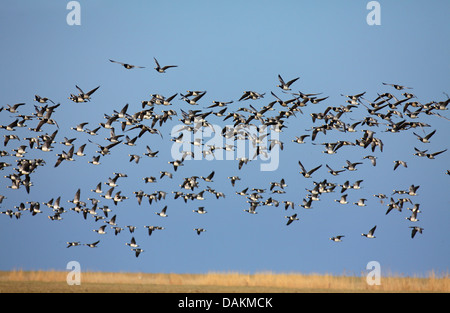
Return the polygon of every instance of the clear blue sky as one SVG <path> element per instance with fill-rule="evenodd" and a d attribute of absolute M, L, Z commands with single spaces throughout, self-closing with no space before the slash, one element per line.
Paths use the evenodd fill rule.
<path fill-rule="evenodd" d="M 418 120 L 432 126 L 396 133 L 385 132 L 386 126 L 358 128 L 371 130 L 384 142 L 384 152 L 345 146 L 334 155 L 324 155 L 322 145 L 297 145 L 291 141 L 322 122 L 312 123 L 310 113 L 324 111 L 327 106 L 347 105 L 344 95 L 365 92 L 369 102 L 379 93 L 390 92 L 401 98 L 401 93 L 381 82 L 395 83 L 411 87 L 419 102 L 443 101 L 449 91 L 450 26 L 446 21 L 450 6 L 448 1 L 381 1 L 381 26 L 368 26 L 366 1 L 81 1 L 81 25 L 67 26 L 67 1 L 11 1 L 3 4 L 0 13 L 1 106 L 23 102 L 18 114 L 33 114 L 36 94 L 62 104 L 52 116 L 60 127 L 52 152 L 29 149 L 24 158 L 42 158 L 48 163 L 31 174 L 31 191 L 9 189 L 10 180 L 2 177 L 12 173 L 16 157 L 8 156 L 0 159 L 13 165 L 1 171 L 0 194 L 7 197 L 0 205 L 2 212 L 27 201 L 40 201 L 43 213 L 33 216 L 26 211 L 19 220 L 0 215 L 0 270 L 64 269 L 69 261 L 79 261 L 82 269 L 96 271 L 202 273 L 209 271 L 331 273 L 336 274 L 365 272 L 367 262 L 378 261 L 384 274 L 425 275 L 431 271 L 449 272 L 450 247 L 447 239 L 450 219 L 449 176 L 444 174 L 449 167 L 450 151 L 431 160 L 414 156 L 414 147 L 438 151 L 448 148 L 449 120 L 423 113 Z M 265 172 L 259 170 L 260 160 L 252 161 L 239 170 L 236 161 L 186 161 L 171 179 L 159 179 L 159 170 L 172 170 L 170 130 L 180 124 L 181 110 L 203 109 L 216 101 L 233 101 L 227 112 L 252 105 L 258 109 L 274 100 L 271 91 L 283 99 L 290 98 L 278 88 L 278 73 L 286 80 L 301 77 L 292 86 L 292 92 L 319 93 L 330 98 L 321 103 L 302 108 L 303 113 L 288 119 L 279 139 L 285 144 L 277 171 Z M 167 96 L 178 93 L 171 107 L 155 106 L 155 113 L 171 108 L 179 115 L 159 128 L 164 136 L 144 134 L 133 148 L 120 144 L 98 167 L 88 163 L 98 148 L 87 140 L 105 144 L 110 130 L 101 129 L 95 138 L 69 129 L 84 121 L 91 130 L 128 102 L 130 114 L 141 110 L 141 102 L 156 93 Z M 103 224 L 69 210 L 78 187 L 83 201 L 95 196 L 111 208 L 119 226 L 134 225 L 138 227 L 133 235 L 144 251 L 137 259 L 126 244 L 133 237 L 126 228 L 116 237 L 108 226 L 105 236 L 92 232 Z M 341 196 L 339 186 L 333 193 L 323 194 L 310 211 L 299 206 L 314 183 L 326 178 L 330 182 L 341 184 L 362 179 L 361 189 L 347 191 L 349 204 L 341 205 L 333 201 Z M 214 183 L 201 182 L 198 191 L 208 186 L 227 195 L 219 200 L 206 191 L 204 200 L 184 201 L 173 198 L 172 190 L 179 190 L 184 177 L 207 175 L 215 170 Z M 392 195 L 393 190 L 408 189 L 411 184 L 420 185 L 417 196 L 408 197 L 420 205 L 419 222 L 405 220 L 411 213 L 407 202 L 401 213 L 395 210 L 386 215 L 387 206 L 372 195 L 382 193 L 397 199 L 404 195 Z M 249 206 L 244 198 L 234 193 L 247 187 L 266 188 L 265 198 L 294 201 L 296 209 L 285 211 L 283 205 L 258 207 L 256 216 L 244 212 Z M 91 192 L 99 182 L 105 183 L 114 172 L 125 172 L 129 177 L 119 178 L 116 190 L 130 198 L 117 205 Z M 75 148 L 86 142 L 86 157 L 78 157 L 55 168 L 56 154 L 69 149 L 58 143 L 65 137 L 76 138 Z M 166 199 L 149 205 L 146 199 L 139 207 L 132 191 L 151 193 L 159 189 L 168 192 Z M 50 221 L 51 210 L 41 204 L 59 196 L 66 212 L 61 221 Z M 319 134 L 315 142 L 358 139 L 363 133 L 330 132 Z M 75 84 L 86 90 L 100 86 L 89 103 L 73 103 L 67 96 L 77 92 Z M 31 134 L 28 127 L 35 127 L 37 120 L 14 132 L 0 130 L 1 134 L 16 133 L 22 139 L 0 148 L 10 153 Z M 180 94 L 189 90 L 207 90 L 196 108 L 179 99 Z M 363 162 L 355 172 L 344 172 L 335 177 L 328 174 L 325 164 L 341 170 L 346 160 Z M 146 145 L 160 151 L 157 159 L 142 158 L 139 164 L 130 163 L 128 153 L 146 153 Z M 285 195 L 269 194 L 270 182 L 283 178 L 287 184 Z M 308 168 L 323 164 L 311 180 L 300 176 L 298 159 Z M 363 106 L 342 118 L 348 124 L 362 119 L 367 113 Z M 237 102 L 246 89 L 266 94 L 263 99 Z M 99 248 L 65 247 L 68 241 L 93 242 L 100 239 Z M 412 133 L 425 134 L 435 129 L 436 133 L 429 144 L 420 143 Z M 177 64 L 163 74 L 155 72 L 153 56 L 163 65 Z M 3 110 L 0 114 L 0 125 L 8 125 L 17 115 Z M 166 228 L 148 236 L 143 225 L 160 225 Z M 222 127 L 232 122 L 211 115 L 207 120 Z M 127 70 L 109 59 L 147 67 Z M 299 220 L 286 227 L 285 215 L 297 213 Z M 377 225 L 375 240 L 362 237 L 373 225 Z M 412 225 L 423 226 L 424 232 L 410 239 Z M 409 167 L 393 170 L 394 160 L 405 160 Z M 377 167 L 362 158 L 369 154 L 377 156 Z M 157 184 L 144 184 L 142 177 L 157 176 Z M 242 177 L 233 188 L 226 177 L 234 175 Z M 208 213 L 201 216 L 191 211 L 203 205 Z M 366 208 L 351 204 L 361 198 L 367 198 Z M 156 215 L 166 204 L 169 217 L 164 218 Z M 329 237 L 345 234 L 342 242 L 332 242 Z M 52 133 L 57 127 L 45 124 L 43 133 Z M 203 226 L 207 231 L 198 236 L 194 229 Z M 124 133 L 134 138 L 137 131 Z M 438 112 L 449 118 L 447 110 Z"/>

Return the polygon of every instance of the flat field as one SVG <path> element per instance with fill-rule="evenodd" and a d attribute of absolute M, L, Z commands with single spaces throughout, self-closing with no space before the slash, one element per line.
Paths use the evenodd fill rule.
<path fill-rule="evenodd" d="M 67 278 L 69 272 L 59 271 L 28 271 L 16 270 L 14 271 L 0 271 L 0 293 L 51 293 L 55 292 L 64 293 L 298 293 L 306 293 L 310 292 L 321 293 L 338 293 L 347 292 L 351 293 L 390 292 L 402 292 L 413 293 L 417 292 L 434 293 L 450 293 L 450 275 L 436 275 L 432 273 L 425 277 L 403 277 L 397 276 L 381 277 L 380 285 L 368 285 L 365 277 L 351 276 L 336 276 L 332 275 L 288 273 L 284 274 L 266 272 L 253 274 L 235 273 L 178 274 L 126 273 L 80 272 L 80 285 L 68 285 Z"/>

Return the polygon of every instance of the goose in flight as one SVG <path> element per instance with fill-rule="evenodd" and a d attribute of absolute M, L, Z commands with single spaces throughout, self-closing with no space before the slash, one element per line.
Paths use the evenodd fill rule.
<path fill-rule="evenodd" d="M 279 87 L 284 90 L 291 90 L 290 85 L 292 84 L 300 78 L 301 77 L 298 77 L 288 81 L 286 84 L 281 76 L 282 75 L 278 75 L 278 78 L 281 84 L 276 86 Z"/>
<path fill-rule="evenodd" d="M 80 244 L 80 242 L 67 242 L 67 248 L 74 246 L 79 246 Z"/>
<path fill-rule="evenodd" d="M 357 170 L 356 167 L 356 165 L 362 164 L 361 162 L 357 162 L 353 163 L 348 160 L 346 160 L 347 166 L 344 166 L 342 167 L 350 171 L 354 171 Z"/>
<path fill-rule="evenodd" d="M 197 210 L 193 210 L 193 212 L 195 212 L 199 214 L 205 214 L 208 212 L 203 208 L 205 207 L 198 207 L 198 208 Z"/>
<path fill-rule="evenodd" d="M 136 243 L 136 241 L 134 237 L 132 237 L 130 243 L 126 243 L 126 245 L 132 247 L 132 248 L 136 248 L 140 246 Z"/>
<path fill-rule="evenodd" d="M 201 233 L 206 231 L 206 229 L 202 228 L 194 228 L 194 229 L 197 233 L 197 235 L 200 235 Z"/>
<path fill-rule="evenodd" d="M 9 106 L 4 110 L 11 112 L 9 113 L 15 113 L 19 112 L 17 110 L 19 106 L 25 105 L 25 103 L 19 103 L 12 105 L 12 106 L 8 104 L 5 105 Z"/>
<path fill-rule="evenodd" d="M 236 180 L 240 180 L 241 179 L 237 176 L 231 176 L 233 177 L 228 177 L 228 180 L 229 178 L 233 187 L 235 186 L 235 184 Z"/>
<path fill-rule="evenodd" d="M 385 82 L 381 83 L 384 85 L 388 85 L 393 87 L 397 90 L 409 89 L 413 89 L 410 87 L 408 87 L 396 84 L 384 83 Z"/>
<path fill-rule="evenodd" d="M 430 159 L 435 159 L 435 155 L 436 156 L 447 151 L 449 149 L 444 149 L 446 150 L 442 150 L 434 153 L 426 153 L 426 156 Z"/>
<path fill-rule="evenodd" d="M 140 68 L 146 68 L 142 66 L 138 66 L 125 63 L 109 59 L 110 62 L 119 64 L 123 66 L 123 67 L 127 69 Z"/>
<path fill-rule="evenodd" d="M 140 248 L 132 248 L 131 250 L 135 252 L 136 259 L 139 255 L 140 255 L 140 253 L 144 252 L 144 250 Z"/>
<path fill-rule="evenodd" d="M 161 67 L 159 63 L 155 57 L 154 56 L 154 60 L 156 64 L 156 67 L 154 68 L 157 72 L 161 73 L 165 73 L 165 72 L 168 68 L 177 67 L 177 65 L 169 65 Z"/>
<path fill-rule="evenodd" d="M 299 137 L 295 136 L 295 137 L 296 138 L 291 141 L 299 144 L 302 144 L 306 142 L 303 140 L 307 137 L 310 137 L 310 135 L 303 135 Z"/>
<path fill-rule="evenodd" d="M 398 167 L 398 166 L 402 165 L 403 167 L 407 168 L 407 163 L 404 161 L 400 160 L 396 160 L 395 162 L 394 160 L 394 170 L 393 168 L 394 172 Z"/>
<path fill-rule="evenodd" d="M 339 236 L 335 236 L 330 238 L 329 239 L 335 242 L 341 242 L 342 240 L 341 238 L 345 236 L 343 235 L 337 235 Z"/>
<path fill-rule="evenodd" d="M 90 97 L 94 92 L 98 90 L 100 86 L 97 87 L 91 90 L 86 93 L 84 93 L 82 89 L 78 86 L 76 84 L 76 87 L 79 91 L 80 92 L 79 95 L 82 99 L 86 101 L 90 101 Z"/>
<path fill-rule="evenodd" d="M 343 194 L 339 200 L 334 199 L 336 200 L 333 201 L 338 202 L 341 204 L 347 204 L 348 202 L 346 198 L 347 196 L 347 194 L 344 194 L 344 196 Z"/>
<path fill-rule="evenodd" d="M 99 234 L 106 234 L 105 227 L 108 225 L 103 225 L 98 228 L 100 229 L 94 229 L 93 231 L 98 233 Z"/>
<path fill-rule="evenodd" d="M 428 143 L 430 142 L 429 139 L 435 134 L 436 130 L 432 131 L 432 132 L 428 134 L 423 137 L 419 135 L 414 132 L 413 133 L 418 139 L 420 141 L 424 143 Z"/>
<path fill-rule="evenodd" d="M 361 236 L 364 236 L 368 238 L 375 238 L 374 233 L 377 226 L 376 225 L 366 234 L 362 233 Z"/>
<path fill-rule="evenodd" d="M 368 199 L 360 198 L 358 202 L 352 203 L 358 206 L 366 206 L 365 201 Z"/>
<path fill-rule="evenodd" d="M 40 103 L 47 103 L 47 101 L 51 101 L 50 102 L 54 103 L 53 101 L 48 98 L 44 97 L 40 97 L 39 95 L 35 95 L 34 101 L 36 101 Z"/>
<path fill-rule="evenodd" d="M 327 163 L 326 166 L 329 170 L 328 172 L 334 176 L 340 175 L 339 174 L 340 172 L 344 172 L 346 170 L 333 170 Z"/>
<path fill-rule="evenodd" d="M 418 231 L 421 235 L 422 233 L 422 232 L 424 229 L 418 226 L 409 226 L 409 228 L 412 228 L 411 237 L 411 239 L 412 237 L 413 239 L 416 234 Z"/>
<path fill-rule="evenodd" d="M 420 220 L 418 219 L 417 218 L 417 214 L 419 210 L 413 210 L 411 215 L 410 217 L 406 217 L 404 218 L 412 222 L 416 222 Z"/>
<path fill-rule="evenodd" d="M 306 171 L 306 170 L 302 164 L 301 161 L 298 161 L 299 166 L 301 167 L 301 171 L 300 174 L 301 174 L 306 178 L 311 178 L 311 175 L 322 166 L 322 164 L 314 168 L 309 171 Z"/>
<path fill-rule="evenodd" d="M 290 225 L 293 221 L 298 220 L 300 219 L 298 218 L 297 217 L 297 213 L 294 214 L 290 216 L 286 216 L 284 217 L 288 219 L 288 220 L 286 225 Z"/>
<path fill-rule="evenodd" d="M 154 213 L 162 217 L 167 217 L 168 215 L 166 214 L 167 206 L 167 205 L 160 211 L 162 212 L 156 212 Z"/>
<path fill-rule="evenodd" d="M 83 244 L 91 248 L 93 248 L 97 247 L 97 244 L 101 241 L 99 240 L 93 243 Z"/>

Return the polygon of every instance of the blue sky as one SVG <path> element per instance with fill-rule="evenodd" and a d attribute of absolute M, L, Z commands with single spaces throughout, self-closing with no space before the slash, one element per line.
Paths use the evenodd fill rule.
<path fill-rule="evenodd" d="M 52 116 L 58 123 L 59 129 L 52 153 L 31 149 L 24 158 L 42 158 L 48 163 L 31 175 L 31 191 L 9 189 L 10 180 L 4 177 L 12 172 L 16 158 L 7 155 L 0 160 L 14 164 L 2 171 L 0 194 L 7 197 L 0 205 L 2 212 L 26 201 L 40 201 L 43 213 L 32 216 L 26 211 L 18 221 L 0 214 L 0 269 L 64 269 L 69 261 L 79 261 L 83 270 L 106 271 L 201 273 L 209 271 L 331 273 L 335 274 L 364 272 L 369 261 L 379 261 L 383 273 L 425 275 L 433 270 L 439 273 L 448 271 L 450 249 L 446 237 L 450 220 L 448 186 L 449 152 L 437 156 L 435 160 L 413 156 L 414 147 L 438 151 L 448 148 L 448 119 L 422 114 L 418 120 L 432 126 L 396 133 L 385 132 L 386 125 L 369 128 L 385 143 L 383 152 L 345 146 L 334 155 L 325 155 L 321 145 L 291 143 L 293 137 L 306 134 L 313 125 L 310 113 L 324 111 L 327 106 L 347 105 L 343 96 L 366 92 L 365 98 L 371 101 L 380 93 L 391 92 L 401 98 L 401 93 L 381 82 L 409 85 L 420 103 L 447 100 L 449 74 L 450 28 L 445 17 L 450 8 L 448 1 L 381 1 L 381 26 L 369 26 L 366 22 L 368 1 L 131 1 L 81 1 L 81 25 L 67 26 L 67 1 L 15 1 L 4 4 L 0 12 L 1 84 L 0 106 L 22 102 L 27 104 L 19 108 L 19 114 L 33 114 L 35 93 L 61 104 Z M 171 128 L 181 124 L 181 110 L 204 109 L 214 101 L 233 101 L 227 112 L 252 105 L 258 109 L 274 100 L 271 91 L 286 100 L 290 97 L 278 88 L 278 73 L 286 80 L 301 77 L 292 86 L 292 92 L 321 93 L 328 100 L 302 108 L 303 113 L 288 119 L 279 139 L 285 143 L 277 171 L 261 172 L 258 159 L 238 170 L 237 161 L 186 161 L 171 179 L 159 179 L 159 171 L 171 170 Z M 139 138 L 135 147 L 120 145 L 96 167 L 88 163 L 98 148 L 87 140 L 105 144 L 110 130 L 101 129 L 95 138 L 69 129 L 85 121 L 90 130 L 127 103 L 132 114 L 142 109 L 141 102 L 156 93 L 167 96 L 178 93 L 171 107 L 155 106 L 155 113 L 171 108 L 179 114 L 160 128 L 163 136 L 147 134 Z M 138 227 L 134 236 L 144 251 L 137 259 L 126 244 L 133 237 L 126 229 L 116 236 L 110 228 L 105 236 L 92 232 L 104 223 L 68 210 L 78 187 L 84 200 L 95 196 L 112 209 L 119 226 L 134 225 Z M 340 190 L 322 195 L 310 211 L 299 206 L 314 183 L 325 179 L 338 184 L 363 179 L 362 189 L 348 191 L 349 204 L 341 205 L 332 200 L 340 198 Z M 393 190 L 408 189 L 411 184 L 420 185 L 417 196 L 410 197 L 413 203 L 420 203 L 419 221 L 414 223 L 405 219 L 411 211 L 405 209 L 385 214 L 387 207 L 372 195 L 382 193 L 390 197 Z M 205 176 L 215 170 L 214 183 L 201 182 L 198 191 L 208 186 L 227 195 L 219 200 L 205 191 L 205 200 L 184 201 L 173 198 L 172 190 L 179 190 L 184 177 Z M 294 201 L 296 209 L 285 211 L 283 205 L 258 207 L 256 216 L 242 211 L 249 208 L 245 198 L 234 193 L 247 187 L 266 188 L 265 198 Z M 129 177 L 119 178 L 117 190 L 130 198 L 116 205 L 91 192 L 99 182 L 105 183 L 114 172 L 125 172 Z M 54 168 L 55 154 L 69 149 L 57 143 L 65 137 L 76 138 L 75 147 L 86 143 L 86 155 Z M 132 192 L 140 190 L 151 193 L 159 189 L 168 192 L 166 199 L 149 205 L 146 200 L 139 206 Z M 66 210 L 61 221 L 50 221 L 51 210 L 41 204 L 59 195 Z M 363 133 L 330 132 L 319 134 L 315 142 L 358 139 Z M 75 84 L 86 90 L 100 86 L 89 103 L 73 103 L 67 96 L 77 92 Z M 363 162 L 355 172 L 344 172 L 335 177 L 326 172 L 325 164 L 340 170 L 347 160 Z M 207 90 L 206 94 L 195 108 L 179 99 L 188 90 Z M 142 158 L 138 165 L 128 162 L 130 153 L 143 154 L 147 145 L 160 152 L 156 159 Z M 286 194 L 269 195 L 270 182 L 286 179 Z M 368 114 L 362 105 L 342 119 L 347 123 L 356 122 Z M 311 180 L 300 176 L 299 160 L 308 168 L 323 164 Z M 237 102 L 246 89 L 266 94 L 263 99 Z M 100 239 L 99 248 L 65 247 L 68 241 L 93 242 Z M 153 56 L 163 65 L 179 65 L 163 74 L 155 72 Z M 420 143 L 412 132 L 422 134 L 436 131 L 429 144 Z M 0 114 L 0 125 L 8 125 L 16 116 L 4 110 Z M 35 127 L 34 120 L 15 132 L 21 139 L 30 135 L 29 127 Z M 147 68 L 127 70 L 108 59 L 139 65 Z M 160 225 L 166 228 L 148 236 L 143 225 Z M 410 239 L 412 224 L 424 227 L 424 233 Z M 393 160 L 407 160 L 408 168 L 393 170 Z M 286 227 L 285 215 L 297 213 L 299 220 Z M 207 120 L 222 127 L 230 123 L 212 115 Z M 376 224 L 376 239 L 360 237 Z M 362 158 L 369 154 L 377 156 L 377 167 Z M 142 177 L 157 176 L 157 184 L 144 184 Z M 242 177 L 233 188 L 227 178 L 234 175 Z M 191 211 L 203 205 L 208 213 L 200 216 Z M 360 198 L 367 198 L 366 208 L 352 205 Z M 169 216 L 165 218 L 156 215 L 166 204 Z M 20 144 L 12 140 L 4 149 L 9 152 Z M 342 242 L 331 242 L 329 237 L 345 234 Z M 44 132 L 52 133 L 57 127 L 45 124 Z M 199 236 L 192 230 L 201 226 L 207 230 Z"/>

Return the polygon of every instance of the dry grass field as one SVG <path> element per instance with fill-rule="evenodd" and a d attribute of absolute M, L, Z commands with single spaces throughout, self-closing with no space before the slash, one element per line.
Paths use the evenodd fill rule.
<path fill-rule="evenodd" d="M 370 286 L 366 282 L 365 277 L 290 273 L 286 274 L 266 273 L 247 274 L 239 273 L 173 274 L 125 273 L 81 272 L 81 285 L 68 285 L 66 281 L 68 272 L 60 271 L 28 271 L 16 270 L 0 272 L 0 293 L 45 293 L 49 292 L 86 293 L 179 293 L 270 293 L 325 292 L 356 292 L 360 293 L 377 292 L 409 292 L 446 293 L 450 292 L 450 276 L 431 274 L 424 278 L 412 277 L 381 277 L 381 285 Z"/>

